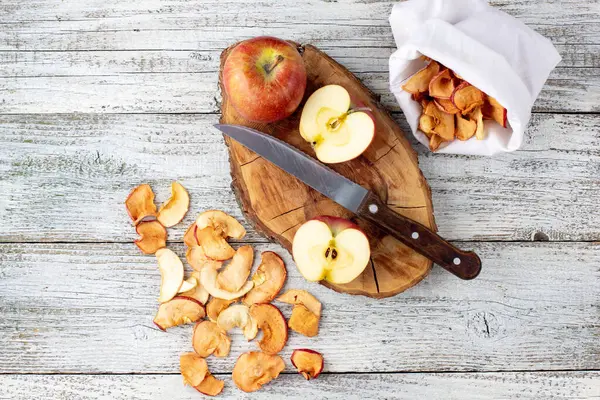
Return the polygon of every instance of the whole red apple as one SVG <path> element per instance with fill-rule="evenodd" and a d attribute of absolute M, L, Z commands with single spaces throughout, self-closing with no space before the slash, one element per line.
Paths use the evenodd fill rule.
<path fill-rule="evenodd" d="M 239 114 L 249 121 L 267 123 L 276 121 L 286 118 L 296 110 L 302 100 L 306 88 L 307 80 L 305 67 L 302 57 L 295 47 L 286 41 L 272 37 L 257 37 L 239 43 L 230 53 L 225 62 L 223 72 L 223 79 L 225 90 L 232 104 Z"/>

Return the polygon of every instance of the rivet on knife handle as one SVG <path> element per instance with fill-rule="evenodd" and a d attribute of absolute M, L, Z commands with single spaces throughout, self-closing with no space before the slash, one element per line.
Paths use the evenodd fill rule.
<path fill-rule="evenodd" d="M 457 248 L 426 227 L 396 213 L 385 205 L 375 194 L 369 192 L 360 207 L 357 214 L 361 217 L 377 225 L 408 246 L 460 278 L 466 280 L 475 278 L 481 270 L 481 261 L 475 252 L 463 251 Z"/>

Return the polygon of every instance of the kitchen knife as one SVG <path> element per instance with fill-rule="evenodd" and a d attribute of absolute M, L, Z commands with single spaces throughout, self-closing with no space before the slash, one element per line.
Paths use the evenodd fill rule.
<path fill-rule="evenodd" d="M 228 136 L 277 166 L 360 217 L 376 225 L 406 245 L 462 279 L 474 279 L 481 271 L 481 260 L 475 253 L 460 250 L 423 225 L 396 213 L 385 205 L 377 195 L 337 173 L 323 164 L 288 144 L 276 138 L 247 127 L 235 125 L 218 124 L 214 126 Z"/>

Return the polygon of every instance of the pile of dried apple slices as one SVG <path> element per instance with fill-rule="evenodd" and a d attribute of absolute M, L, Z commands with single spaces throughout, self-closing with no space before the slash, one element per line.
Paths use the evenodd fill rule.
<path fill-rule="evenodd" d="M 254 274 L 250 277 L 254 260 L 254 249 L 247 244 L 233 250 L 227 239 L 242 239 L 246 233 L 244 227 L 234 218 L 221 211 L 213 210 L 203 212 L 187 230 L 183 239 L 187 247 L 186 260 L 193 270 L 186 279 L 184 264 L 176 253 L 166 247 L 166 229 L 180 222 L 188 211 L 189 197 L 184 187 L 173 182 L 171 199 L 156 212 L 153 190 L 146 184 L 136 187 L 126 200 L 126 208 L 141 237 L 135 243 L 145 254 L 155 254 L 161 278 L 158 310 L 154 319 L 155 325 L 163 331 L 179 325 L 195 323 L 192 338 L 194 352 L 181 354 L 180 369 L 185 383 L 206 395 L 215 396 L 223 390 L 224 382 L 211 375 L 206 358 L 210 356 L 225 357 L 230 354 L 231 342 L 228 331 L 239 328 L 248 341 L 254 340 L 262 329 L 262 338 L 256 342 L 260 351 L 252 351 L 241 354 L 236 362 L 232 376 L 237 387 L 246 392 L 253 392 L 280 375 L 285 367 L 283 359 L 278 355 L 288 341 L 288 328 L 309 337 L 317 336 L 322 304 L 307 291 L 293 289 L 277 297 L 285 282 L 288 273 L 283 261 L 275 252 L 262 252 L 260 263 Z M 307 349 L 297 349 L 292 353 L 291 362 L 306 379 L 315 379 L 323 369 L 323 358 L 320 353 Z M 279 309 L 269 302 L 274 300 L 295 305 L 288 322 Z"/>

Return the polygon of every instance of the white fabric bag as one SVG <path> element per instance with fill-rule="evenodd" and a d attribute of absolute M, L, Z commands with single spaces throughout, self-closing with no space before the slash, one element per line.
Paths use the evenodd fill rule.
<path fill-rule="evenodd" d="M 442 153 L 477 155 L 492 155 L 501 151 L 514 151 L 521 146 L 525 130 L 530 118 L 532 107 L 552 69 L 562 60 L 551 42 L 511 16 L 488 5 L 486 0 L 410 0 L 394 6 L 389 20 L 397 47 L 389 60 L 390 76 L 390 88 L 401 107 L 416 138 L 427 147 L 429 140 L 417 127 L 422 107 L 400 88 L 404 81 L 427 64 L 419 56 L 424 55 L 439 62 L 457 73 L 468 82 L 494 98 L 507 109 L 508 129 L 492 121 L 484 121 L 486 137 L 483 141 L 473 138 L 467 141 L 456 140 L 442 144 L 437 152 Z"/>

